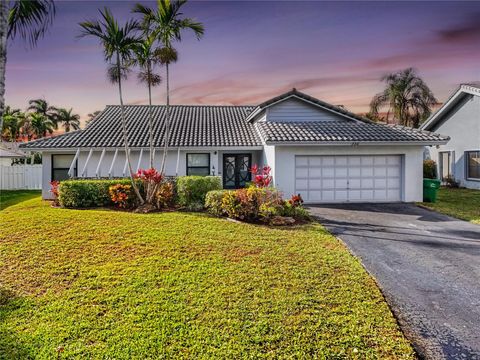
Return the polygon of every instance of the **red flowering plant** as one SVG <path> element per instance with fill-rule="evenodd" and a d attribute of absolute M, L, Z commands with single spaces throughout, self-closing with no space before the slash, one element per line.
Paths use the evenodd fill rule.
<path fill-rule="evenodd" d="M 303 202 L 304 202 L 303 199 L 300 194 L 296 194 L 298 195 L 292 195 L 291 199 L 288 200 L 289 204 L 293 207 L 297 207 L 302 206 Z"/>
<path fill-rule="evenodd" d="M 59 204 L 58 200 L 59 192 L 59 186 L 60 182 L 58 181 L 51 181 L 50 184 L 51 188 L 50 191 L 54 197 L 54 204 L 57 205 Z"/>
<path fill-rule="evenodd" d="M 269 166 L 265 166 L 261 168 L 260 168 L 255 163 L 250 170 L 251 173 L 253 178 L 253 183 L 255 187 L 262 188 L 268 187 L 271 185 L 272 181 L 272 176 L 270 175 L 271 169 Z"/>
<path fill-rule="evenodd" d="M 142 181 L 145 194 L 146 204 L 153 204 L 155 200 L 155 196 L 164 178 L 165 177 L 154 168 L 148 169 L 140 169 L 134 177 Z"/>
<path fill-rule="evenodd" d="M 109 194 L 112 201 L 117 207 L 122 208 L 126 208 L 130 205 L 131 201 L 131 191 L 132 187 L 131 185 L 117 184 L 109 187 Z"/>

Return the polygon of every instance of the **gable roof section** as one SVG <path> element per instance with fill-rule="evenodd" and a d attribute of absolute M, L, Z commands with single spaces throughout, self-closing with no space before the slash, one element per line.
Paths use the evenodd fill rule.
<path fill-rule="evenodd" d="M 295 98 L 320 108 L 344 117 L 347 119 L 357 121 L 369 123 L 371 121 L 363 117 L 353 113 L 341 107 L 330 104 L 318 99 L 301 92 L 300 92 L 294 88 L 292 90 L 283 94 L 266 101 L 258 105 L 250 114 L 247 118 L 247 121 L 252 121 L 267 108 L 272 106 L 280 102 L 284 101 L 288 99 Z"/>
<path fill-rule="evenodd" d="M 196 106 L 174 105 L 170 107 L 171 119 L 170 147 L 200 147 L 261 146 L 262 142 L 253 124 L 244 121 L 249 112 L 253 110 L 253 106 Z M 40 139 L 25 144 L 21 147 L 29 149 L 66 148 L 104 148 L 114 148 L 123 146 L 122 131 L 120 117 L 120 106 L 116 105 L 106 107 L 85 129 L 53 137 Z M 129 145 L 133 148 L 148 147 L 148 121 L 149 117 L 148 106 L 142 105 L 127 105 L 125 108 Z M 154 130 L 154 147 L 160 147 L 164 146 L 165 124 L 165 106 L 153 106 Z"/>
<path fill-rule="evenodd" d="M 433 114 L 430 117 L 420 128 L 426 130 L 430 130 L 434 129 L 435 125 L 440 122 L 443 116 L 450 110 L 455 107 L 462 98 L 466 95 L 471 95 L 480 96 L 480 82 L 472 82 L 474 83 L 461 84 L 457 89 L 441 107 Z"/>
<path fill-rule="evenodd" d="M 373 123 L 329 122 L 331 123 L 319 122 L 258 122 L 257 125 L 263 138 L 267 144 L 316 144 L 318 143 L 333 144 L 370 143 L 407 144 L 413 143 L 421 145 L 422 144 L 446 143 L 450 138 L 438 134 L 402 126 Z"/>

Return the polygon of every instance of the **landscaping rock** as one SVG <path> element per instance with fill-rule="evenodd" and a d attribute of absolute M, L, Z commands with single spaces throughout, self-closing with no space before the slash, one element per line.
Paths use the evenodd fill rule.
<path fill-rule="evenodd" d="M 271 219 L 271 225 L 279 226 L 286 225 L 291 225 L 295 224 L 295 219 L 291 217 L 277 216 L 276 216 Z"/>
<path fill-rule="evenodd" d="M 154 205 L 150 204 L 145 204 L 138 207 L 138 208 L 133 211 L 136 213 L 149 213 L 157 210 L 157 209 Z"/>

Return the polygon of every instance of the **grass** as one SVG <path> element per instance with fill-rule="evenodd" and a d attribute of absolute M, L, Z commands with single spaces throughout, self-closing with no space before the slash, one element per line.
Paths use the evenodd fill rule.
<path fill-rule="evenodd" d="M 436 203 L 421 203 L 421 205 L 444 214 L 478 224 L 480 224 L 480 190 L 457 188 L 440 188 L 439 191 Z"/>
<path fill-rule="evenodd" d="M 37 190 L 11 190 L 13 191 L 0 190 L 0 210 L 2 210 L 17 203 L 30 199 L 40 196 L 41 191 Z"/>
<path fill-rule="evenodd" d="M 198 213 L 158 213 L 145 215 L 103 210 L 68 210 L 55 208 L 35 197 L 1 211 L 0 254 L 0 359 L 96 358 L 136 359 L 159 358 L 224 359 L 238 358 L 411 359 L 415 356 L 409 343 L 404 337 L 374 281 L 342 244 L 319 225 L 312 224 L 291 228 L 272 228 L 232 222 Z"/>

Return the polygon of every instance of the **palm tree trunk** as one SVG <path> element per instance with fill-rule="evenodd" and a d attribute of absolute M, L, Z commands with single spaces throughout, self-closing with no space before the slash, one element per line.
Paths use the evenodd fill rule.
<path fill-rule="evenodd" d="M 170 128 L 170 110 L 169 105 L 170 107 L 169 94 L 169 65 L 167 61 L 166 66 L 166 87 L 167 91 L 166 112 L 165 132 L 164 141 L 164 149 L 162 161 L 161 170 L 160 172 L 163 174 L 165 170 L 166 166 L 168 148 L 169 144 Z"/>
<path fill-rule="evenodd" d="M 3 128 L 3 117 L 5 105 L 5 101 L 4 97 L 5 93 L 5 75 L 6 71 L 7 51 L 7 42 L 8 20 L 8 5 L 6 0 L 0 0 L 0 133 Z"/>
<path fill-rule="evenodd" d="M 147 62 L 148 82 L 149 104 L 149 142 L 150 150 L 149 148 L 150 156 L 150 168 L 154 168 L 154 156 L 153 135 L 153 119 L 152 108 L 151 87 L 151 66 L 150 61 Z"/>
<path fill-rule="evenodd" d="M 121 109 L 121 113 L 123 133 L 124 146 L 125 150 L 125 154 L 127 162 L 133 189 L 136 195 L 139 200 L 141 205 L 143 205 L 144 201 L 135 182 L 132 168 L 130 159 L 128 142 L 127 135 L 126 122 L 124 108 L 122 90 L 120 71 L 121 71 L 120 66 L 120 59 L 118 51 L 117 53 L 117 62 L 118 82 L 119 94 Z"/>

